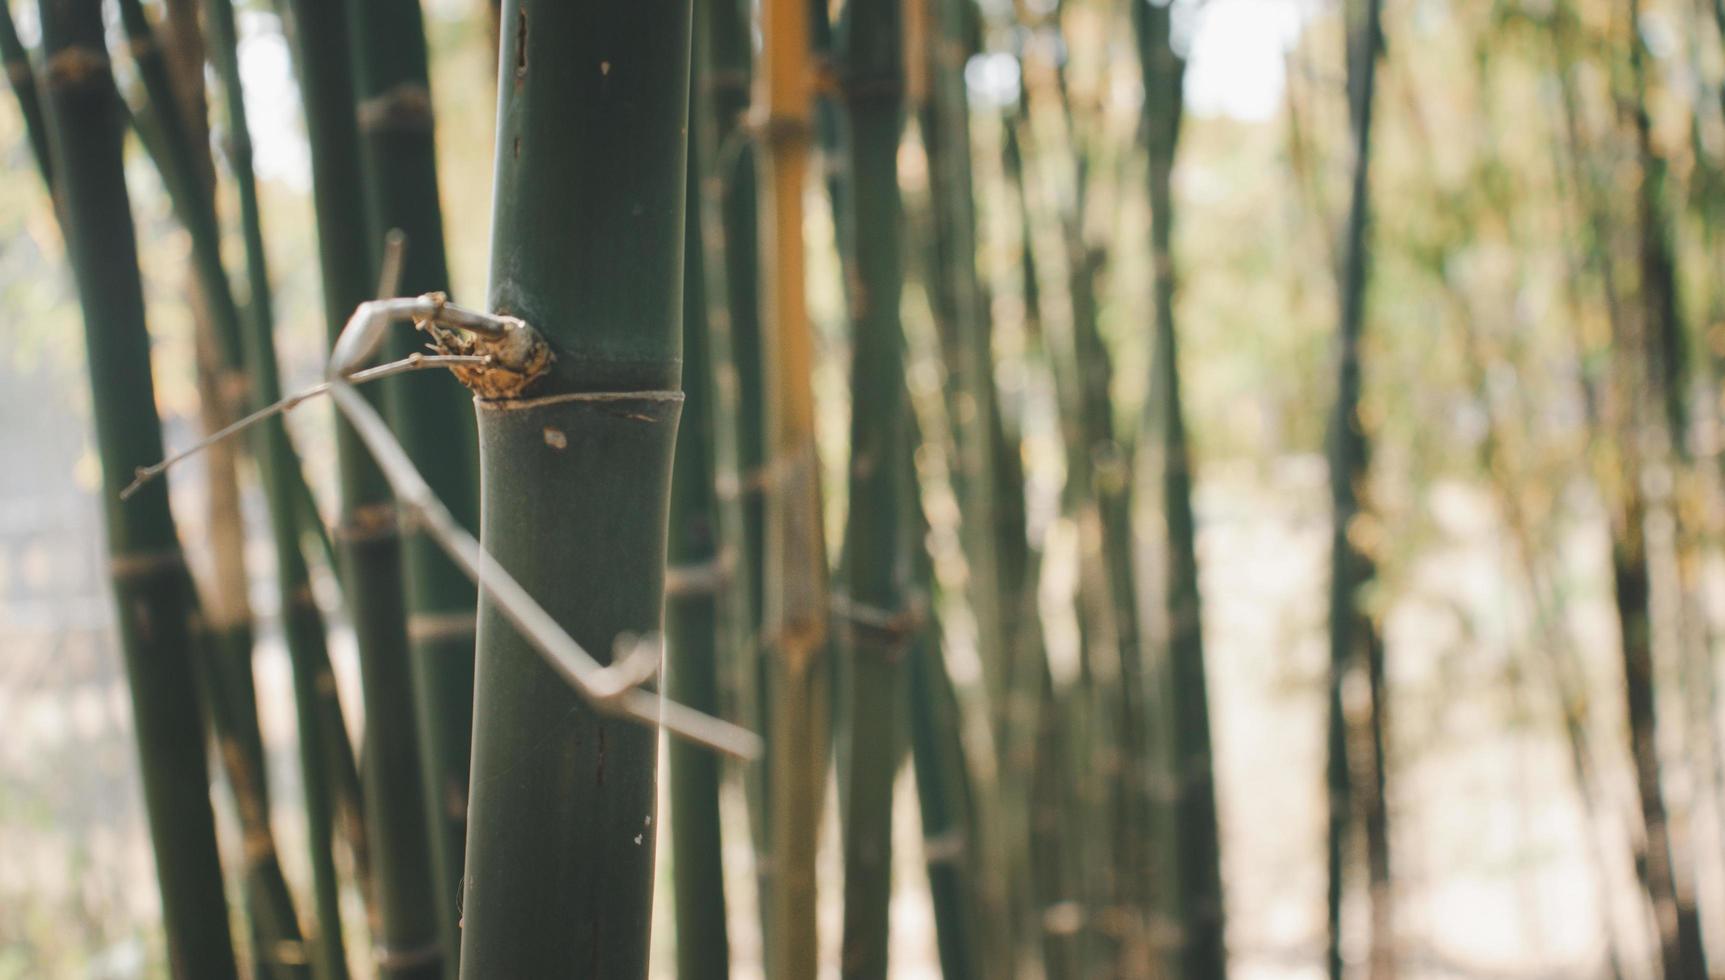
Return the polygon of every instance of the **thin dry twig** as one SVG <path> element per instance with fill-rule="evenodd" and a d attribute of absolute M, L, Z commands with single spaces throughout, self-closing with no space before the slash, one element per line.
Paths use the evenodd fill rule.
<path fill-rule="evenodd" d="M 155 464 L 134 470 L 134 480 L 119 493 L 121 500 L 129 499 L 145 484 L 186 459 L 269 418 L 287 413 L 306 401 L 329 392 L 331 385 L 326 381 L 310 387 L 258 410 L 206 436 L 185 449 Z M 408 372 L 460 364 L 482 366 L 490 362 L 490 355 L 452 355 L 415 353 L 405 358 L 353 373 L 348 380 L 356 385 Z"/>

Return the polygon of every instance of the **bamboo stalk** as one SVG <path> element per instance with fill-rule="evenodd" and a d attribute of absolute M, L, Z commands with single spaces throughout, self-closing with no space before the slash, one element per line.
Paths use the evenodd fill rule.
<path fill-rule="evenodd" d="M 765 607 L 765 530 L 766 514 L 765 387 L 763 376 L 758 164 L 755 145 L 746 120 L 751 100 L 752 29 L 749 0 L 725 0 L 714 5 L 712 16 L 712 95 L 715 120 L 713 165 L 718 183 L 718 229 L 722 242 L 723 297 L 730 356 L 724 363 L 734 379 L 733 416 L 729 420 L 734 446 L 737 497 L 728 526 L 739 567 L 736 583 L 734 637 L 735 653 L 727 673 L 727 687 L 735 694 L 737 720 L 761 732 L 767 731 L 770 706 L 762 626 Z M 765 911 L 772 871 L 769 806 L 772 745 L 768 739 L 763 762 L 744 771 L 743 780 L 756 856 L 755 868 L 763 928 L 770 927 Z"/>
<path fill-rule="evenodd" d="M 843 26 L 843 93 L 847 114 L 851 214 L 843 226 L 851 242 L 845 253 L 853 332 L 850 503 L 845 530 L 844 604 L 868 615 L 848 615 L 840 647 L 848 659 L 848 758 L 844 829 L 845 876 L 841 976 L 858 980 L 885 979 L 888 966 L 893 784 L 897 772 L 907 696 L 902 660 L 919 633 L 909 585 L 912 523 L 903 512 L 910 454 L 903 332 L 898 315 L 903 281 L 902 218 L 897 159 L 905 111 L 900 0 L 853 0 Z"/>
<path fill-rule="evenodd" d="M 366 845 L 371 865 L 367 892 L 372 914 L 373 961 L 384 977 L 439 977 L 448 955 L 432 897 L 429 841 L 408 644 L 400 532 L 388 484 L 349 424 L 337 425 L 338 456 L 342 482 L 340 523 L 335 535 L 344 570 L 343 583 L 360 653 L 366 736 L 361 775 Z M 365 207 L 347 20 L 343 6 L 330 0 L 294 0 L 290 7 L 311 156 L 326 320 L 332 343 L 352 310 L 373 293 L 373 246 L 364 224 Z"/>
<path fill-rule="evenodd" d="M 538 326 L 558 360 L 526 390 L 491 390 L 478 399 L 484 546 L 578 643 L 604 656 L 625 636 L 655 632 L 661 621 L 671 462 L 678 411 L 690 8 L 688 0 L 609 4 L 589 0 L 529 5 L 512 0 L 504 4 L 490 306 Z M 596 714 L 499 613 L 487 588 L 481 592 L 462 961 L 462 975 L 645 977 L 650 926 L 657 741 L 654 730 Z"/>
<path fill-rule="evenodd" d="M 811 134 L 810 22 L 808 0 L 768 0 L 761 10 L 762 66 L 757 79 L 757 111 L 763 128 L 760 179 L 768 193 L 761 206 L 764 380 L 766 384 L 767 511 L 765 532 L 763 636 L 773 649 L 769 670 L 769 742 L 773 747 L 769 813 L 773 865 L 766 927 L 769 976 L 791 978 L 815 975 L 818 959 L 815 858 L 826 779 L 828 701 L 823 653 L 826 635 L 827 590 L 811 386 L 813 349 L 804 293 L 803 197 Z"/>
<path fill-rule="evenodd" d="M 1363 0 L 1349 31 L 1349 98 L 1354 157 L 1348 220 L 1342 246 L 1337 397 L 1330 426 L 1330 464 L 1333 518 L 1330 597 L 1330 671 L 1328 691 L 1328 827 L 1327 958 L 1330 977 L 1340 980 L 1343 968 L 1340 947 L 1342 901 L 1349 831 L 1357 806 L 1354 793 L 1365 793 L 1373 804 L 1382 800 L 1381 786 L 1356 787 L 1349 756 L 1358 759 L 1357 726 L 1343 709 L 1343 687 L 1350 674 L 1363 673 L 1368 679 L 1367 737 L 1380 746 L 1381 648 L 1372 617 L 1359 607 L 1360 593 L 1372 575 L 1373 561 L 1357 542 L 1357 528 L 1367 511 L 1360 498 L 1369 468 L 1369 442 L 1359 416 L 1361 381 L 1360 348 L 1369 269 L 1370 171 L 1376 68 L 1381 48 L 1381 0 Z M 1368 841 L 1374 880 L 1387 857 L 1387 843 Z M 1374 945 L 1389 937 L 1374 935 Z"/>
<path fill-rule="evenodd" d="M 729 585 L 732 562 L 720 539 L 718 502 L 716 497 L 713 363 L 705 229 L 709 214 L 700 204 L 703 184 L 711 171 L 714 149 L 710 78 L 713 6 L 704 3 L 694 6 L 684 244 L 683 351 L 684 408 L 679 425 L 672 478 L 670 534 L 666 594 L 666 689 L 668 698 L 704 713 L 719 712 L 720 598 Z M 676 930 L 677 974 L 680 980 L 722 980 L 729 975 L 729 945 L 723 877 L 719 792 L 722 771 L 719 760 L 701 747 L 675 740 L 669 744 L 671 842 Z"/>
<path fill-rule="evenodd" d="M 977 234 L 970 138 L 970 112 L 963 71 L 975 35 L 970 6 L 951 0 L 920 3 L 911 30 L 923 49 L 914 71 L 926 72 L 926 98 L 919 108 L 921 134 L 928 157 L 932 232 L 928 241 L 928 286 L 949 386 L 946 407 L 954 432 L 950 478 L 962 508 L 961 536 L 967 577 L 965 593 L 976 623 L 976 650 L 982 664 L 986 739 L 974 749 L 994 757 L 971 768 L 979 800 L 989 801 L 972 812 L 979 858 L 973 866 L 979 925 L 987 931 L 980 943 L 990 975 L 1010 970 L 1025 957 L 1037 931 L 1030 924 L 1027 812 L 1028 760 L 1033 756 L 1034 724 L 1020 723 L 1035 711 L 1035 675 L 1022 665 L 1027 652 L 1016 594 L 1002 567 L 1001 539 L 1019 535 L 1001 498 L 1005 477 L 1000 468 L 1005 439 L 995 380 L 989 304 L 977 268 Z"/>
<path fill-rule="evenodd" d="M 407 242 L 396 292 L 407 295 L 446 291 L 449 286 L 437 176 L 427 50 L 419 0 L 374 0 L 347 4 L 371 240 L 378 243 L 394 229 L 404 234 Z M 421 529 L 409 528 L 404 533 L 415 709 L 435 886 L 424 897 L 435 905 L 452 975 L 459 941 L 457 900 L 464 859 L 472 726 L 475 587 Z M 417 372 L 387 381 L 385 395 L 393 428 L 412 461 L 463 527 L 477 527 L 476 429 L 470 397 L 445 372 Z M 413 334 L 398 332 L 388 356 L 399 359 L 419 348 Z"/>
<path fill-rule="evenodd" d="M 1627 79 L 1613 72 L 1613 90 L 1634 134 L 1636 193 L 1632 214 L 1636 271 L 1634 303 L 1615 325 L 1612 340 L 1621 353 L 1617 367 L 1619 500 L 1612 524 L 1612 565 L 1623 661 L 1629 740 L 1642 819 L 1641 876 L 1651 901 L 1666 978 L 1708 975 L 1698 918 L 1677 831 L 1670 821 L 1659 751 L 1652 618 L 1652 591 L 1646 553 L 1645 526 L 1648 504 L 1642 466 L 1665 462 L 1659 458 L 1681 439 L 1681 328 L 1662 210 L 1663 165 L 1652 145 L 1639 0 L 1631 0 L 1626 9 Z M 1649 411 L 1645 401 L 1662 397 L 1662 411 Z"/>
<path fill-rule="evenodd" d="M 339 902 L 339 883 L 333 860 L 334 817 L 328 753 L 324 744 L 321 716 L 327 711 L 339 718 L 341 709 L 328 659 L 323 618 L 313 596 L 301 544 L 297 497 L 300 487 L 297 458 L 282 421 L 274 419 L 263 426 L 255 456 L 266 493 L 276 557 L 282 626 L 292 666 L 316 926 L 308 937 L 315 973 L 326 980 L 339 980 L 347 975 Z M 238 55 L 238 38 L 231 0 L 209 0 L 207 15 L 213 42 L 212 57 L 223 87 L 227 118 L 228 157 L 238 194 L 249 294 L 244 345 L 256 402 L 272 404 L 281 399 L 280 381 L 273 336 L 273 306 Z"/>
<path fill-rule="evenodd" d="M 1050 243 L 1059 245 L 1065 304 L 1049 317 L 1048 348 L 1067 463 L 1064 501 L 1079 528 L 1079 610 L 1081 656 L 1079 684 L 1061 707 L 1072 759 L 1101 753 L 1111 764 L 1077 771 L 1076 804 L 1079 819 L 1092 829 L 1081 838 L 1087 918 L 1083 957 L 1114 959 L 1115 968 L 1136 976 L 1149 966 L 1151 884 L 1169 878 L 1176 847 L 1164 847 L 1153 853 L 1149 838 L 1169 820 L 1151 806 L 1150 784 L 1154 781 L 1153 753 L 1163 751 L 1159 718 L 1151 712 L 1151 686 L 1144 658 L 1133 552 L 1131 468 L 1126 447 L 1115 433 L 1110 353 L 1101 336 L 1098 285 L 1104 254 L 1089 243 L 1084 228 L 1097 152 L 1078 125 L 1082 114 L 1059 64 L 1044 67 L 1029 80 L 1015 129 L 1023 153 L 1046 169 L 1053 154 L 1033 139 L 1034 116 L 1052 117 L 1063 129 L 1058 142 L 1074 147 L 1059 160 L 1071 184 L 1068 192 L 1046 187 L 1036 217 Z"/>
<path fill-rule="evenodd" d="M 161 456 L 134 230 L 121 162 L 121 108 L 104 44 L 101 4 L 89 1 L 40 3 L 45 53 L 45 92 L 68 249 L 84 312 L 98 442 L 103 458 L 103 494 L 109 561 L 127 670 L 172 973 L 178 977 L 230 978 L 237 977 L 209 795 L 202 720 L 192 660 L 195 603 L 163 482 L 122 505 L 116 494 L 134 466 Z"/>
<path fill-rule="evenodd" d="M 1152 227 L 1151 255 L 1154 280 L 1154 416 L 1161 426 L 1160 468 L 1162 512 L 1166 535 L 1165 604 L 1169 632 L 1165 664 L 1155 689 L 1165 692 L 1157 706 L 1165 715 L 1177 797 L 1173 804 L 1175 894 L 1184 919 L 1179 964 L 1186 975 L 1222 978 L 1227 974 L 1219 834 L 1203 640 L 1192 490 L 1191 454 L 1186 439 L 1174 314 L 1176 276 L 1173 254 L 1174 201 L 1171 183 L 1183 111 L 1184 60 L 1173 49 L 1170 8 L 1144 4 L 1133 6 L 1145 81 L 1144 122 L 1148 140 L 1148 169 Z"/>
<path fill-rule="evenodd" d="M 965 757 L 957 697 L 944 664 L 938 623 L 931 616 L 918 632 L 907 663 L 911 746 L 923 837 L 922 842 L 936 924 L 937 950 L 944 978 L 981 977 L 986 952 L 978 948 L 985 926 L 977 893 L 976 851 L 973 832 L 976 797 Z M 932 596 L 935 573 L 925 543 L 928 528 L 915 479 L 907 467 L 903 491 L 916 534 L 911 564 L 917 589 Z"/>
<path fill-rule="evenodd" d="M 221 763 L 234 794 L 243 836 L 246 901 L 255 942 L 254 958 L 290 974 L 303 964 L 302 935 L 292 897 L 282 872 L 273 833 L 253 674 L 251 612 L 247 600 L 233 451 L 225 448 L 212 462 L 212 535 L 215 553 L 214 612 L 201 625 L 209 655 L 202 659 L 210 675 L 204 680 Z M 248 393 L 238 344 L 239 314 L 220 255 L 219 228 L 213 203 L 213 174 L 201 131 L 205 125 L 201 89 L 174 82 L 160 39 L 137 0 L 121 0 L 121 16 L 150 104 L 143 130 L 156 133 L 150 144 L 177 212 L 192 238 L 196 279 L 203 302 L 199 319 L 208 325 L 202 352 L 215 363 L 200 363 L 207 427 L 220 428 Z M 203 62 L 201 33 L 176 5 L 176 43 L 200 68 Z"/>
<path fill-rule="evenodd" d="M 0 65 L 4 70 L 17 101 L 36 164 L 51 197 L 54 193 L 53 160 L 50 139 L 35 71 L 28 54 L 17 33 L 7 0 L 0 3 Z"/>

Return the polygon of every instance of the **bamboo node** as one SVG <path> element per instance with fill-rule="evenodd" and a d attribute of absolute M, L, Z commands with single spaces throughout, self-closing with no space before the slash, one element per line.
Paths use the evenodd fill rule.
<path fill-rule="evenodd" d="M 968 851 L 968 842 L 966 834 L 959 828 L 944 833 L 925 837 L 922 843 L 925 862 L 932 864 L 950 864 L 958 862 Z"/>
<path fill-rule="evenodd" d="M 665 573 L 664 592 L 667 599 L 712 595 L 718 594 L 731 579 L 734 563 L 729 552 L 722 552 L 705 561 L 681 565 L 668 566 Z"/>
<path fill-rule="evenodd" d="M 110 60 L 104 52 L 89 47 L 71 46 L 57 51 L 45 60 L 44 73 L 49 88 L 72 87 L 98 80 L 109 75 L 111 68 Z"/>
<path fill-rule="evenodd" d="M 152 551 L 116 554 L 109 557 L 109 568 L 111 576 L 117 580 L 131 580 L 145 577 L 165 571 L 184 568 L 186 563 L 183 551 L 177 547 Z"/>
<path fill-rule="evenodd" d="M 432 131 L 434 119 L 430 93 L 426 85 L 404 82 L 360 102 L 356 109 L 357 124 L 361 133 L 427 133 Z"/>
<path fill-rule="evenodd" d="M 829 614 L 846 626 L 853 642 L 860 643 L 872 642 L 884 648 L 881 652 L 891 661 L 901 657 L 908 642 L 920 633 L 927 620 L 927 603 L 920 597 L 914 597 L 899 610 L 890 610 L 857 601 L 845 593 L 834 591 L 829 595 Z"/>
<path fill-rule="evenodd" d="M 1078 901 L 1066 900 L 1047 905 L 1042 911 L 1041 916 L 1042 929 L 1046 934 L 1056 936 L 1067 936 L 1076 935 L 1082 928 L 1086 918 L 1083 907 Z"/>
<path fill-rule="evenodd" d="M 400 525 L 396 507 L 391 503 L 379 502 L 356 507 L 332 531 L 332 537 L 343 543 L 359 543 L 384 539 L 396 536 L 400 533 Z"/>
<path fill-rule="evenodd" d="M 15 87 L 25 85 L 31 85 L 35 82 L 33 72 L 28 60 L 12 61 L 8 60 L 5 65 L 9 83 Z"/>
<path fill-rule="evenodd" d="M 273 962 L 285 966 L 304 966 L 310 963 L 306 945 L 303 941 L 286 939 L 281 939 L 270 945 L 270 957 Z"/>
<path fill-rule="evenodd" d="M 775 113 L 757 108 L 750 111 L 744 119 L 741 127 L 757 140 L 772 145 L 795 144 L 809 144 L 813 137 L 813 126 L 809 117 L 784 113 Z"/>
<path fill-rule="evenodd" d="M 441 943 L 435 940 L 427 944 L 414 947 L 398 948 L 380 944 L 373 945 L 373 961 L 381 970 L 397 970 L 439 963 L 443 960 L 443 948 Z"/>
<path fill-rule="evenodd" d="M 472 639 L 476 631 L 477 615 L 471 611 L 436 613 L 413 613 L 408 617 L 407 632 L 410 642 L 417 644 L 459 639 Z"/>

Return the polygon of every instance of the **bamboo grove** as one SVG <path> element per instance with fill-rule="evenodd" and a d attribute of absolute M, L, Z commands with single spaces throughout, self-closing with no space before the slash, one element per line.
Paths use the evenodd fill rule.
<path fill-rule="evenodd" d="M 143 976 L 292 978 L 725 977 L 1211 978 L 1300 969 L 1334 978 L 1469 975 L 1434 939 L 1466 900 L 1436 896 L 1433 825 L 1484 842 L 1489 821 L 1441 766 L 1469 736 L 1458 702 L 1507 704 L 1492 736 L 1561 808 L 1570 942 L 1520 937 L 1537 975 L 1703 978 L 1725 958 L 1725 728 L 1716 691 L 1725 614 L 1725 287 L 1725 0 L 1289 0 L 490 0 L 6 0 L 0 50 L 14 98 L 1 160 L 49 217 L 81 319 L 108 578 L 160 912 Z M 1202 56 L 1231 3 L 1286 21 L 1270 125 L 1219 122 Z M 1311 559 L 1293 588 L 1307 642 L 1273 638 L 1252 575 L 1286 556 L 1220 557 L 1253 508 L 1277 509 Z M 289 54 L 304 186 L 272 177 L 282 120 L 258 117 L 251 61 L 261 36 Z M 1456 508 L 1486 515 L 1490 580 L 1444 548 Z M 484 50 L 496 123 L 443 81 L 466 49 Z M 163 290 L 187 293 L 189 343 L 160 327 Z M 1466 588 L 1496 614 L 1408 612 Z M 176 422 L 167 371 L 189 378 L 197 437 Z M 166 286 L 150 279 L 162 238 L 185 243 Z M 1296 687 L 1298 737 L 1260 693 Z M 1531 922 L 1553 898 L 1534 881 L 1514 901 Z M 335 402 L 334 424 L 287 411 L 320 394 Z M 1273 473 L 1290 458 L 1316 463 L 1305 483 Z"/>

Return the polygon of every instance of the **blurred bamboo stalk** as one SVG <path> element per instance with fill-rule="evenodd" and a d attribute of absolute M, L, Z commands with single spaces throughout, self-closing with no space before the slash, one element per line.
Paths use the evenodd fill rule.
<path fill-rule="evenodd" d="M 1166 538 L 1163 584 L 1168 638 L 1161 668 L 1151 671 L 1156 727 L 1166 745 L 1157 751 L 1170 767 L 1165 783 L 1177 792 L 1171 808 L 1172 849 L 1151 859 L 1162 873 L 1163 889 L 1178 898 L 1157 902 L 1159 915 L 1170 911 L 1183 920 L 1179 933 L 1183 940 L 1177 962 L 1184 975 L 1223 978 L 1227 970 L 1220 845 L 1196 545 L 1191 454 L 1187 443 L 1174 314 L 1176 279 L 1173 233 L 1175 210 L 1172 180 L 1183 115 L 1185 60 L 1174 50 L 1171 9 L 1166 5 L 1133 4 L 1145 90 L 1143 125 L 1146 134 L 1151 220 L 1151 255 L 1155 317 L 1151 415 L 1162 431 L 1159 450 L 1161 511 Z"/>
<path fill-rule="evenodd" d="M 345 596 L 359 651 L 366 727 L 361 771 L 365 845 L 370 864 L 366 887 L 372 937 L 372 961 L 384 977 L 440 977 L 446 955 L 430 890 L 429 848 L 415 720 L 402 568 L 401 534 L 393 498 L 380 470 L 348 423 L 338 420 L 336 432 L 341 488 L 341 515 L 334 537 L 340 556 Z M 376 288 L 374 246 L 365 224 L 366 208 L 350 54 L 350 25 L 343 5 L 332 0 L 292 0 L 288 8 L 310 146 L 326 326 L 332 344 L 354 308 L 371 298 Z"/>
<path fill-rule="evenodd" d="M 967 752 L 977 754 L 967 768 L 978 803 L 969 812 L 968 835 L 977 855 L 969 866 L 976 944 L 986 975 L 1004 974 L 1033 959 L 1037 935 L 1030 901 L 1027 798 L 1036 706 L 1034 675 L 1023 661 L 1038 648 L 1028 640 L 1021 598 L 1003 567 L 1003 550 L 1018 551 L 1023 529 L 1009 503 L 1019 491 L 1003 488 L 1016 468 L 1002 469 L 1007 450 L 995 377 L 990 304 L 977 268 L 977 228 L 969 102 L 963 70 L 978 38 L 977 13 L 961 0 L 918 0 L 906 14 L 911 44 L 906 61 L 928 167 L 928 225 L 925 284 L 934 317 L 940 357 L 947 379 L 945 406 L 950 433 L 948 474 L 962 513 L 959 531 L 965 566 L 964 598 L 973 616 L 976 654 L 982 667 L 981 688 L 965 698 L 974 704 L 964 722 Z"/>
<path fill-rule="evenodd" d="M 122 505 L 117 496 L 132 470 L 161 456 L 162 440 L 156 411 L 133 222 L 122 167 L 122 110 L 104 42 L 101 4 L 95 0 L 44 2 L 39 5 L 44 41 L 44 84 L 64 232 L 86 324 L 88 360 L 102 468 L 105 522 L 120 636 L 132 697 L 132 711 L 172 969 L 198 978 L 237 978 L 211 804 L 193 647 L 198 612 L 163 481 Z"/>
<path fill-rule="evenodd" d="M 813 346 L 804 291 L 803 197 L 811 137 L 812 75 L 809 62 L 810 22 L 808 0 L 766 0 L 761 9 L 760 32 L 765 41 L 756 82 L 756 121 L 760 129 L 760 181 L 767 191 L 761 202 L 762 343 L 765 389 L 767 509 L 765 525 L 763 639 L 770 648 L 768 740 L 772 746 L 769 815 L 772 868 L 765 926 L 768 976 L 787 979 L 814 976 L 818 967 L 815 860 L 826 784 L 829 704 L 826 690 L 827 564 L 823 533 L 812 392 Z"/>
<path fill-rule="evenodd" d="M 1330 668 L 1328 683 L 1328 827 L 1327 962 L 1331 980 L 1342 978 L 1341 917 L 1351 832 L 1357 818 L 1364 825 L 1372 917 L 1370 965 L 1374 978 L 1394 973 L 1392 923 L 1389 915 L 1387 827 L 1384 804 L 1382 645 L 1373 613 L 1363 608 L 1363 592 L 1374 572 L 1371 531 L 1375 519 L 1366 500 L 1370 446 L 1360 407 L 1362 385 L 1361 350 L 1370 259 L 1370 180 L 1373 110 L 1378 62 L 1382 48 L 1381 0 L 1358 0 L 1347 19 L 1349 113 L 1353 153 L 1349 208 L 1342 244 L 1339 309 L 1337 397 L 1329 429 L 1332 524 L 1329 610 Z M 1363 707 L 1349 709 L 1347 687 L 1361 681 Z"/>
<path fill-rule="evenodd" d="M 666 596 L 666 694 L 671 700 L 710 715 L 719 713 L 720 652 L 736 635 L 721 631 L 721 599 L 730 587 L 734 555 L 722 541 L 716 486 L 716 427 L 712 312 L 715 306 L 708 293 L 709 258 L 723 259 L 723 251 L 708 253 L 707 231 L 715 210 L 704 206 L 703 191 L 713 175 L 716 148 L 712 59 L 714 4 L 698 3 L 693 8 L 684 244 L 683 343 L 684 404 L 678 431 L 672 479 Z M 705 748 L 674 739 L 668 745 L 672 860 L 678 980 L 723 980 L 729 975 L 730 957 L 722 863 L 723 837 L 720 818 L 721 761 Z"/>
<path fill-rule="evenodd" d="M 849 507 L 845 529 L 843 594 L 833 598 L 844 607 L 840 648 L 847 657 L 848 787 L 844 825 L 844 927 L 840 960 L 841 976 L 857 980 L 885 980 L 888 964 L 891 883 L 893 786 L 900 762 L 907 692 L 901 662 L 919 632 L 917 602 L 910 589 L 915 524 L 904 511 L 910 453 L 903 331 L 899 316 L 903 280 L 902 215 L 897 161 L 905 114 L 901 0 L 851 0 L 842 27 L 843 102 L 846 110 L 849 214 L 840 227 L 850 243 L 844 249 L 853 337 Z"/>
<path fill-rule="evenodd" d="M 335 751 L 351 757 L 343 724 L 337 745 L 326 744 L 325 717 L 341 721 L 341 708 L 327 649 L 323 616 L 312 593 L 302 546 L 298 457 L 280 418 L 264 425 L 255 455 L 268 506 L 275 553 L 282 626 L 292 668 L 316 928 L 307 935 L 314 971 L 322 980 L 339 980 L 348 974 L 339 903 L 340 884 L 334 862 L 334 807 L 329 763 Z M 207 21 L 213 44 L 212 55 L 223 89 L 228 119 L 225 146 L 238 197 L 249 294 L 244 345 L 255 404 L 272 404 L 282 396 L 274 339 L 274 311 L 238 54 L 238 35 L 232 0 L 208 0 Z"/>
<path fill-rule="evenodd" d="M 36 74 L 28 52 L 18 36 L 8 0 L 0 0 L 0 68 L 4 69 L 17 101 L 35 162 L 51 198 L 56 196 L 50 135 L 45 117 Z"/>
<path fill-rule="evenodd" d="M 458 903 L 464 858 L 472 725 L 476 588 L 421 528 L 403 528 L 402 559 L 406 574 L 413 716 L 421 768 L 417 782 L 424 804 L 431 877 L 415 906 L 419 915 L 434 910 L 445 953 L 445 976 L 453 980 L 459 943 Z M 365 181 L 369 238 L 375 246 L 396 231 L 406 239 L 396 295 L 414 295 L 449 290 L 434 138 L 434 121 L 424 23 L 419 0 L 368 0 L 347 3 L 362 170 Z M 444 372 L 413 372 L 387 381 L 384 396 L 392 426 L 408 455 L 460 524 L 476 529 L 479 503 L 475 419 L 469 394 Z M 417 335 L 399 330 L 390 339 L 389 359 L 400 359 L 421 348 Z M 408 779 L 392 791 L 408 791 Z"/>
<path fill-rule="evenodd" d="M 234 467 L 239 455 L 231 445 L 222 445 L 211 459 L 211 526 L 214 578 L 209 587 L 215 611 L 200 625 L 206 649 L 204 681 L 220 759 L 234 793 L 243 837 L 245 892 L 257 960 L 271 960 L 271 969 L 292 972 L 305 964 L 301 927 L 280 863 L 271 824 L 262 739 L 258 726 L 252 659 L 253 636 L 243 555 L 244 539 Z M 194 314 L 200 325 L 199 372 L 205 425 L 212 430 L 221 428 L 244 406 L 251 387 L 244 371 L 239 310 L 221 257 L 202 83 L 203 41 L 194 19 L 174 4 L 174 55 L 196 67 L 182 67 L 177 82 L 160 32 L 152 26 L 138 0 L 121 0 L 120 14 L 149 104 L 138 118 L 178 214 L 191 237 L 200 302 Z"/>
<path fill-rule="evenodd" d="M 714 394 L 729 410 L 722 429 L 732 441 L 732 471 L 719 489 L 728 548 L 739 564 L 728 603 L 731 649 L 721 675 L 737 721 L 759 732 L 769 732 L 768 664 L 762 627 L 765 608 L 765 533 L 766 511 L 765 391 L 763 358 L 757 149 L 748 122 L 752 83 L 752 29 L 750 0 L 717 0 L 711 9 L 711 105 L 714 118 L 711 197 L 718 203 L 710 232 L 718 240 L 707 259 L 713 263 L 710 324 L 724 323 L 726 348 Z M 755 875 L 764 929 L 772 868 L 769 804 L 773 746 L 769 737 L 762 762 L 742 773 L 755 853 Z"/>

